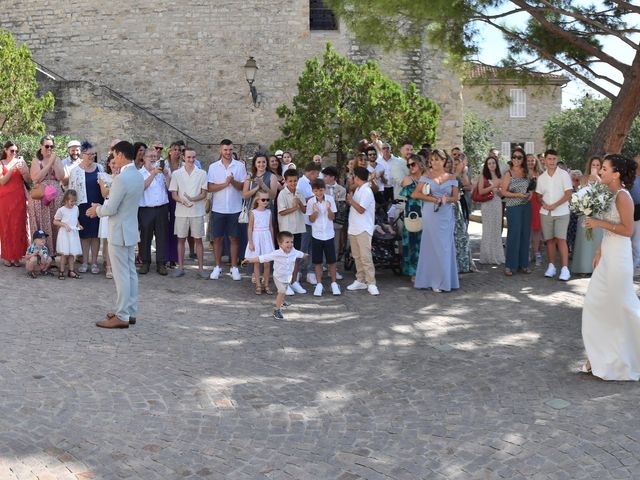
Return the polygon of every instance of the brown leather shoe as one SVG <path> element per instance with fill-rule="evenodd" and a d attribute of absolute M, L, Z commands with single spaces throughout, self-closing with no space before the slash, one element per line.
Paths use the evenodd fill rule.
<path fill-rule="evenodd" d="M 149 264 L 143 264 L 138 267 L 137 272 L 139 274 L 146 274 L 149 272 L 150 268 Z"/>
<path fill-rule="evenodd" d="M 157 273 L 163 276 L 166 276 L 168 273 L 167 269 L 165 265 L 166 264 L 160 264 L 158 265 L 157 266 Z"/>
<path fill-rule="evenodd" d="M 96 322 L 96 326 L 101 328 L 114 329 L 124 329 L 129 328 L 129 323 L 122 320 L 119 317 L 115 316 L 101 321 Z"/>
<path fill-rule="evenodd" d="M 111 312 L 107 313 L 106 318 L 108 320 L 113 318 L 117 316 L 115 315 L 117 314 Z M 136 317 L 129 317 L 129 325 L 135 325 L 136 323 Z"/>

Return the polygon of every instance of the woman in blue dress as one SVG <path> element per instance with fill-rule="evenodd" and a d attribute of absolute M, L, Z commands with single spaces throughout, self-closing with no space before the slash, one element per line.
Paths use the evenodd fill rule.
<path fill-rule="evenodd" d="M 423 201 L 422 213 L 423 227 L 418 264 L 414 286 L 421 289 L 430 288 L 435 292 L 448 291 L 459 288 L 454 237 L 455 219 L 453 207 L 458 201 L 459 192 L 457 180 L 446 172 L 444 167 L 448 157 L 447 153 L 436 149 L 431 153 L 431 174 L 429 178 L 422 177 L 411 197 Z M 425 185 L 429 185 L 429 192 L 425 194 L 424 189 Z"/>

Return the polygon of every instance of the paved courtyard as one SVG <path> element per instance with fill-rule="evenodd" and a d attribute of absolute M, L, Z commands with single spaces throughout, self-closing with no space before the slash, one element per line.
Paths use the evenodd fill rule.
<path fill-rule="evenodd" d="M 104 331 L 92 325 L 109 309 L 114 284 L 102 276 L 85 275 L 82 281 L 26 278 L 22 270 L 0 267 L 1 308 L 0 340 L 0 479 L 420 479 L 577 479 L 640 478 L 640 387 L 637 383 L 607 382 L 576 372 L 584 358 L 580 329 L 581 304 L 589 279 L 573 279 L 567 283 L 544 279 L 540 267 L 530 276 L 503 277 L 501 269 L 483 267 L 483 272 L 463 275 L 460 290 L 446 295 L 417 290 L 389 271 L 379 273 L 380 297 L 371 297 L 365 292 L 349 292 L 340 297 L 295 296 L 283 322 L 271 318 L 273 297 L 254 295 L 248 276 L 235 283 L 228 276 L 216 282 L 197 279 L 192 264 L 185 278 L 173 280 L 151 273 L 141 278 L 139 323 L 128 330 Z"/>

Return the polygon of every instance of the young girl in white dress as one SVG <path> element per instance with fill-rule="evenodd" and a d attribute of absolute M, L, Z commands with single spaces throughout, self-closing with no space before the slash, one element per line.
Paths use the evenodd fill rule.
<path fill-rule="evenodd" d="M 268 194 L 264 192 L 259 192 L 256 196 L 253 207 L 249 215 L 248 232 L 248 242 L 245 254 L 245 258 L 251 258 L 270 253 L 274 250 L 274 243 L 270 209 L 268 208 L 270 199 Z M 269 286 L 270 274 L 270 263 L 266 261 L 263 265 L 264 271 L 263 275 L 264 281 L 264 292 L 271 295 L 272 291 Z M 260 295 L 263 290 L 260 280 L 260 263 L 254 263 L 255 294 Z"/>
<path fill-rule="evenodd" d="M 582 317 L 582 335 L 588 359 L 582 370 L 605 380 L 640 380 L 640 301 L 636 295 L 633 280 L 633 268 L 631 238 L 634 226 L 633 216 L 634 204 L 629 192 L 635 180 L 636 162 L 617 154 L 606 156 L 600 171 L 601 180 L 615 195 L 610 207 L 601 220 L 587 216 L 584 224 L 585 228 L 600 228 L 604 230 L 603 238 L 593 257 L 593 273 L 585 296 Z"/>
<path fill-rule="evenodd" d="M 76 204 L 77 198 L 76 190 L 70 189 L 65 192 L 62 200 L 63 206 L 58 209 L 54 217 L 53 225 L 59 227 L 56 245 L 56 250 L 59 255 L 59 273 L 58 277 L 61 281 L 65 279 L 65 263 L 68 259 L 69 277 L 75 279 L 80 279 L 80 276 L 74 271 L 75 255 L 82 254 L 79 232 L 82 228 L 79 222 L 79 210 Z"/>

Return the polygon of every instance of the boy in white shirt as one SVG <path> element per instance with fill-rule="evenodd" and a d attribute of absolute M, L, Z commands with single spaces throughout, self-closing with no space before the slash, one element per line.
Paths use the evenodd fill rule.
<path fill-rule="evenodd" d="M 348 226 L 348 236 L 356 269 L 356 280 L 346 288 L 350 290 L 356 290 L 367 289 L 371 295 L 379 295 L 379 291 L 376 285 L 375 270 L 373 263 L 371 248 L 371 242 L 373 231 L 375 227 L 375 201 L 373 193 L 368 184 L 369 173 L 365 167 L 355 167 L 353 171 L 354 175 L 354 181 L 356 188 L 353 194 L 347 194 L 347 202 L 350 206 Z"/>
<path fill-rule="evenodd" d="M 331 287 L 333 295 L 340 295 L 341 291 L 336 281 L 336 263 L 337 259 L 334 239 L 335 235 L 333 223 L 337 209 L 334 198 L 325 194 L 326 185 L 323 179 L 315 179 L 311 185 L 314 196 L 307 201 L 306 210 L 306 216 L 311 224 L 312 232 L 312 262 L 314 266 L 317 282 L 314 292 L 314 296 L 322 296 L 323 291 L 322 278 L 322 265 L 325 257 L 331 280 Z"/>
<path fill-rule="evenodd" d="M 285 186 L 277 197 L 278 226 L 280 231 L 287 231 L 292 233 L 294 249 L 302 249 L 302 237 L 306 230 L 304 219 L 304 214 L 306 210 L 306 200 L 303 195 L 297 190 L 298 178 L 298 172 L 294 169 L 290 169 L 284 172 Z M 307 291 L 302 287 L 297 279 L 299 266 L 299 262 L 295 262 L 291 283 L 287 291 L 287 295 L 303 294 Z"/>
<path fill-rule="evenodd" d="M 275 303 L 276 307 L 273 314 L 273 317 L 280 320 L 284 318 L 282 311 L 282 307 L 290 306 L 290 304 L 284 300 L 293 272 L 297 259 L 303 258 L 309 255 L 293 248 L 293 233 L 286 231 L 280 231 L 277 236 L 279 249 L 267 254 L 249 258 L 245 258 L 242 263 L 263 263 L 273 261 L 273 279 L 277 289 L 277 293 Z"/>

